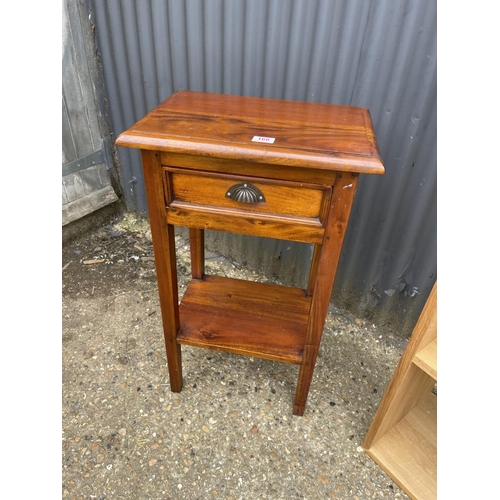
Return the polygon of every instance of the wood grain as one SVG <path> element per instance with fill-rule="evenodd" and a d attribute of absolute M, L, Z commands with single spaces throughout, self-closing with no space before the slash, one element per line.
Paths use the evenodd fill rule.
<path fill-rule="evenodd" d="M 195 279 L 202 279 L 204 275 L 205 271 L 205 264 L 204 260 L 205 254 L 204 231 L 200 229 L 189 228 L 190 242 L 190 254 L 191 258 L 192 278 Z"/>
<path fill-rule="evenodd" d="M 323 185 L 333 185 L 336 175 L 336 171 L 323 170 L 311 168 L 307 169 L 295 169 L 282 165 L 277 165 L 247 161 L 240 159 L 231 159 L 212 157 L 203 157 L 202 161 L 194 154 L 187 154 L 167 152 L 161 152 L 161 161 L 163 166 L 168 167 L 181 167 L 184 169 L 241 175 L 252 177 L 305 182 Z"/>
<path fill-rule="evenodd" d="M 368 110 L 358 107 L 181 91 L 166 100 L 116 139 L 116 145 L 141 149 L 153 238 L 169 370 L 172 390 L 179 391 L 182 386 L 180 343 L 300 364 L 293 414 L 303 415 L 313 374 L 331 293 L 359 173 L 383 174 L 384 170 Z M 204 229 L 225 231 L 316 244 L 307 290 L 204 276 Z M 173 225 L 190 227 L 192 280 L 179 307 L 178 305 Z M 232 185 L 246 179 L 264 192 L 266 200 L 250 206 L 225 198 Z M 254 136 L 273 137 L 273 141 L 262 143 L 253 141 Z"/>
<path fill-rule="evenodd" d="M 259 213 L 271 213 L 319 219 L 324 198 L 328 199 L 331 190 L 331 186 L 319 186 L 314 184 L 269 180 L 244 176 L 225 175 L 184 171 L 179 169 L 165 168 L 171 184 L 172 202 L 178 201 L 192 204 L 225 207 Z M 264 201 L 252 204 L 237 202 L 225 196 L 233 186 L 241 183 L 246 183 L 254 186 L 261 190 L 264 197 Z"/>
<path fill-rule="evenodd" d="M 319 258 L 321 253 L 321 244 L 316 244 L 318 245 L 314 245 L 313 254 L 311 261 L 310 271 L 309 276 L 307 291 L 307 296 L 312 296 L 317 276 L 319 262 Z"/>
<path fill-rule="evenodd" d="M 180 313 L 180 331 L 177 337 L 178 343 L 292 363 L 300 363 L 305 339 L 307 322 L 311 299 L 305 296 L 304 290 L 293 288 L 206 275 L 202 281 L 191 281 L 179 307 Z"/>
<path fill-rule="evenodd" d="M 173 202 L 167 209 L 167 222 L 171 224 L 194 228 L 215 230 L 266 237 L 310 243 L 321 243 L 324 233 L 324 229 L 319 221 L 312 219 L 287 216 L 281 216 L 273 214 L 257 214 L 238 209 L 234 209 L 205 206 L 200 206 L 179 202 Z"/>
<path fill-rule="evenodd" d="M 430 391 L 435 383 L 434 379 L 415 365 L 413 361 L 418 350 L 425 346 L 437 337 L 436 321 L 437 313 L 437 281 L 433 287 L 402 356 L 385 392 L 382 400 L 364 440 L 363 447 L 367 450 L 418 403 L 419 399 Z"/>
<path fill-rule="evenodd" d="M 312 378 L 322 335 L 341 250 L 350 213 L 357 186 L 358 174 L 348 173 L 338 173 L 331 199 L 325 231 L 319 254 L 314 256 L 318 260 L 317 265 L 313 260 L 313 272 L 314 282 L 309 281 L 308 290 L 312 292 L 312 303 L 308 322 L 306 342 L 298 380 L 293 413 L 297 415 L 303 415 Z"/>
<path fill-rule="evenodd" d="M 425 500 L 437 500 L 437 397 L 429 392 L 414 408 L 379 440 L 366 451 L 380 466 L 412 499 Z"/>
<path fill-rule="evenodd" d="M 310 168 L 376 174 L 383 174 L 384 170 L 368 111 L 364 108 L 326 104 L 183 91 L 179 91 L 164 101 L 117 139 L 116 145 L 151 150 L 193 154 L 200 156 L 253 161 L 288 166 L 294 168 Z M 274 144 L 263 144 L 251 141 L 254 136 L 274 137 Z"/>
<path fill-rule="evenodd" d="M 142 160 L 148 206 L 151 231 L 152 236 L 160 302 L 171 389 L 174 392 L 180 392 L 182 388 L 182 366 L 180 345 L 176 342 L 176 337 L 179 330 L 178 289 L 176 263 L 174 227 L 166 222 L 165 202 L 159 153 L 148 151 L 142 151 Z"/>

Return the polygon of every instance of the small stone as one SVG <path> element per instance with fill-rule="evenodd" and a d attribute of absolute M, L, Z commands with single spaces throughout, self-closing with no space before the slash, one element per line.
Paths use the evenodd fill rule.
<path fill-rule="evenodd" d="M 258 427 L 255 425 L 251 428 L 250 433 L 255 434 L 258 432 Z"/>
<path fill-rule="evenodd" d="M 157 464 L 157 460 L 156 459 L 152 459 L 149 461 L 149 465 L 152 466 L 156 465 Z"/>
<path fill-rule="evenodd" d="M 203 424 L 202 429 L 203 431 L 207 433 L 209 432 L 209 430 L 208 426 L 204 425 Z"/>
<path fill-rule="evenodd" d="M 364 451 L 362 447 L 360 446 L 359 446 L 355 449 L 359 452 L 363 452 Z"/>
<path fill-rule="evenodd" d="M 127 431 L 126 432 L 126 428 L 122 428 L 118 431 L 121 436 L 125 436 Z"/>
<path fill-rule="evenodd" d="M 321 475 L 318 475 L 318 479 L 324 484 L 326 484 L 328 481 L 328 479 Z"/>

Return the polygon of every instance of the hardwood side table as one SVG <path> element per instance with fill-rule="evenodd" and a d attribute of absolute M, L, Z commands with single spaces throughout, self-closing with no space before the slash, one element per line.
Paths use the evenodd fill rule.
<path fill-rule="evenodd" d="M 141 150 L 159 290 L 171 390 L 179 393 L 182 388 L 181 344 L 264 358 L 300 365 L 293 414 L 303 415 L 314 369 L 346 228 L 360 173 L 383 174 L 384 170 L 368 109 L 356 107 L 184 91 L 178 91 L 117 138 L 116 144 Z M 315 244 L 307 290 L 206 275 L 204 267 L 204 229 L 217 230 Z M 175 225 L 189 227 L 192 268 L 192 278 L 179 305 L 178 297 L 174 229 Z"/>

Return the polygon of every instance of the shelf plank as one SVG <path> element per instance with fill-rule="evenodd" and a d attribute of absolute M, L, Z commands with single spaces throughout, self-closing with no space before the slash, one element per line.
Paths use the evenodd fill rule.
<path fill-rule="evenodd" d="M 201 280 L 191 280 L 179 306 L 180 322 L 180 329 L 177 339 L 177 343 L 297 364 L 301 363 L 305 339 L 311 300 L 302 289 L 207 275 Z"/>
<path fill-rule="evenodd" d="M 368 449 L 364 450 L 412 499 L 425 500 L 435 500 L 437 496 L 437 449 L 436 445 L 437 427 L 437 398 L 432 392 L 421 399 L 413 409 L 391 429 Z"/>
<path fill-rule="evenodd" d="M 414 357 L 413 362 L 423 370 L 437 381 L 437 339 L 434 339 L 425 347 L 416 353 Z"/>

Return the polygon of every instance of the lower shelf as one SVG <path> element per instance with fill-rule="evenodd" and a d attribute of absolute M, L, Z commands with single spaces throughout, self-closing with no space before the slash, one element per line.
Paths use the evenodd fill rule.
<path fill-rule="evenodd" d="M 206 276 L 201 280 L 191 280 L 179 307 L 180 329 L 177 339 L 178 343 L 291 363 L 300 364 L 302 357 L 311 302 L 311 298 L 305 296 L 305 291 L 301 289 L 213 276 Z"/>
<path fill-rule="evenodd" d="M 437 398 L 434 394 L 430 393 L 421 399 L 417 406 L 413 409 L 391 429 L 368 449 L 364 450 L 412 499 L 435 500 L 437 496 Z"/>

